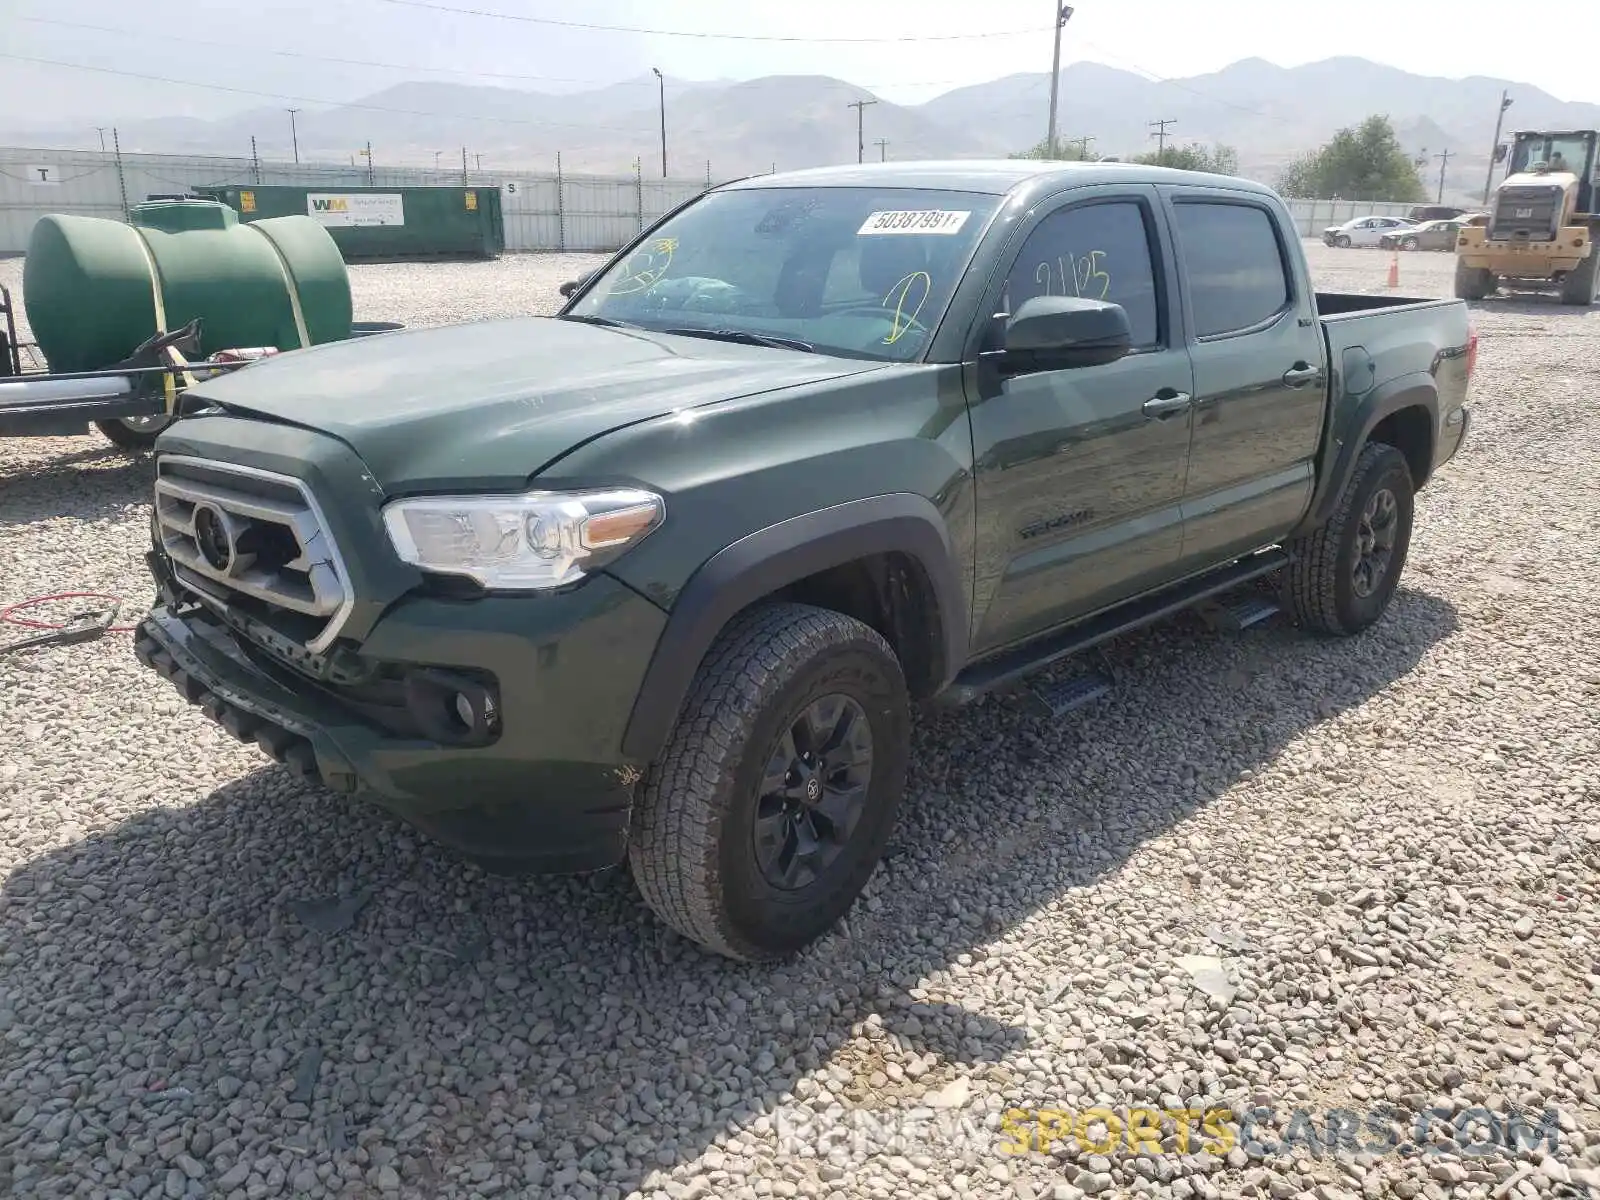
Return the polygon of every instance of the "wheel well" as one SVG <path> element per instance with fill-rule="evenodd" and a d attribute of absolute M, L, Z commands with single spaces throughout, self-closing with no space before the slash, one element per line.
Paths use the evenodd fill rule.
<path fill-rule="evenodd" d="M 1415 488 L 1419 489 L 1428 481 L 1433 464 L 1434 442 L 1433 423 L 1427 410 L 1419 405 L 1401 409 L 1383 418 L 1369 435 L 1368 442 L 1379 442 L 1393 446 L 1403 454 L 1407 461 Z"/>
<path fill-rule="evenodd" d="M 899 658 L 912 697 L 920 699 L 931 695 L 944 678 L 944 644 L 934 587 L 922 565 L 913 556 L 894 552 L 867 556 L 817 573 L 785 586 L 766 599 L 787 600 L 833 610 L 860 620 L 884 636 Z"/>

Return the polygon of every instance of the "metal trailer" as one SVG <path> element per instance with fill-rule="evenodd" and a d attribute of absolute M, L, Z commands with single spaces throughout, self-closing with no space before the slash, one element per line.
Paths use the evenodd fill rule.
<path fill-rule="evenodd" d="M 197 362 L 191 358 L 201 343 L 201 321 L 198 317 L 176 331 L 157 333 L 122 361 L 96 371 L 52 373 L 45 369 L 36 343 L 20 340 L 11 292 L 0 285 L 0 437 L 77 436 L 97 428 L 116 444 L 130 450 L 147 449 L 161 431 L 184 413 L 183 400 L 189 386 L 236 369 L 279 351 L 271 347 L 225 349 Z M 353 323 L 351 336 L 364 336 L 403 328 L 394 322 Z"/>

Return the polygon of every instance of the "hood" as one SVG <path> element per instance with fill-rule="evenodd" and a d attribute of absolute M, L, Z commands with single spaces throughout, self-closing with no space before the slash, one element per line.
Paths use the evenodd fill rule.
<path fill-rule="evenodd" d="M 557 457 L 606 432 L 673 412 L 759 393 L 879 369 L 883 363 L 534 317 L 366 336 L 272 357 L 195 387 L 193 395 L 229 410 L 326 432 L 351 446 L 387 494 L 474 488 L 497 491 L 517 488 Z"/>
<path fill-rule="evenodd" d="M 1536 172 L 1526 171 L 1510 175 L 1502 179 L 1500 187 L 1542 187 L 1554 190 L 1565 190 L 1578 184 L 1578 177 L 1570 172 Z"/>

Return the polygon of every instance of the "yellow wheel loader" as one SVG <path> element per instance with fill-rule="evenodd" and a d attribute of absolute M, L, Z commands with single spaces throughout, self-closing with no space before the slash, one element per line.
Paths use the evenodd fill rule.
<path fill-rule="evenodd" d="M 1600 255 L 1593 244 L 1600 233 L 1600 206 L 1596 202 L 1600 186 L 1600 131 L 1518 132 L 1511 145 L 1507 173 L 1493 194 L 1486 214 L 1474 218 L 1458 232 L 1454 295 L 1465 300 L 1482 300 L 1504 284 L 1508 290 L 1557 292 L 1563 305 L 1589 306 L 1600 294 Z"/>

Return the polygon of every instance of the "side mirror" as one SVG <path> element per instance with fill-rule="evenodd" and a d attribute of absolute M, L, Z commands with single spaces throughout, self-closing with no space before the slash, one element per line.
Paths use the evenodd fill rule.
<path fill-rule="evenodd" d="M 1509 148 L 1506 144 L 1502 143 L 1495 146 L 1494 157 L 1494 162 L 1499 163 L 1503 162 L 1507 156 Z"/>
<path fill-rule="evenodd" d="M 559 294 L 565 298 L 570 298 L 574 292 L 586 285 L 599 273 L 598 270 L 585 273 L 576 280 L 566 281 L 559 286 Z"/>
<path fill-rule="evenodd" d="M 1021 370 L 1068 369 L 1108 364 L 1126 356 L 1132 349 L 1132 331 L 1126 312 L 1120 305 L 1092 299 L 1047 295 L 1027 299 L 1007 321 L 1003 333 L 1003 348 L 1008 367 Z"/>

